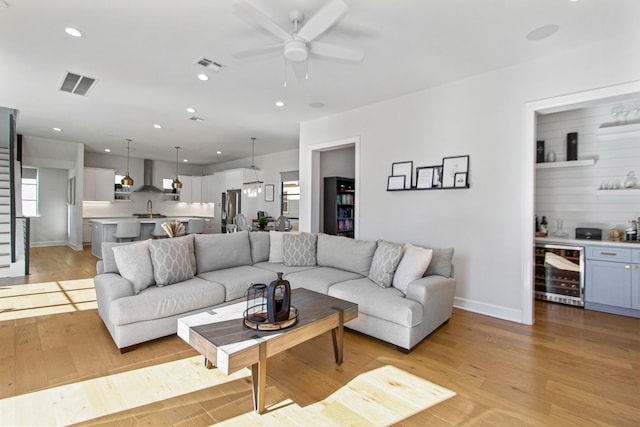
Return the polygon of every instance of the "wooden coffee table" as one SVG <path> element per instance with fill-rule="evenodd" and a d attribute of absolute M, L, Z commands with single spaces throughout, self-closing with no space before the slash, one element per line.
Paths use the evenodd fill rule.
<path fill-rule="evenodd" d="M 343 359 L 343 323 L 358 317 L 358 308 L 357 304 L 302 288 L 292 290 L 292 305 L 298 309 L 298 321 L 296 325 L 279 331 L 256 331 L 243 325 L 243 313 L 246 308 L 246 300 L 242 299 L 219 306 L 209 311 L 178 319 L 178 335 L 205 357 L 205 365 L 209 368 L 216 367 L 228 375 L 246 367 L 251 367 L 254 410 L 259 413 L 263 413 L 265 408 L 265 391 L 267 358 L 331 330 L 332 334 L 335 362 L 340 365 Z"/>

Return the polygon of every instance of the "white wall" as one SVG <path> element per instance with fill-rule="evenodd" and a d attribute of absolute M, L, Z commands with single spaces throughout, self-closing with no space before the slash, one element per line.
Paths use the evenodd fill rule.
<path fill-rule="evenodd" d="M 562 220 L 563 230 L 573 237 L 576 227 L 590 227 L 602 229 L 604 239 L 609 228 L 624 230 L 628 225 L 628 221 L 640 217 L 640 197 L 605 197 L 596 195 L 596 191 L 604 182 L 622 186 L 629 171 L 635 171 L 636 176 L 640 176 L 640 132 L 620 134 L 616 137 L 598 134 L 598 130 L 602 124 L 610 124 L 615 121 L 611 114 L 612 106 L 624 103 L 620 101 L 587 108 L 581 108 L 563 112 L 540 115 L 537 122 L 537 139 L 545 141 L 545 152 L 554 151 L 557 161 L 564 161 L 566 157 L 566 134 L 570 132 L 578 132 L 578 159 L 596 159 L 595 165 L 583 167 L 540 169 L 536 169 L 536 214 L 541 219 L 545 214 L 550 226 L 550 233 L 556 231 L 556 220 Z M 629 110 L 634 102 L 626 101 L 626 105 Z M 640 115 L 632 116 L 628 119 L 639 119 Z M 636 100 L 640 105 L 640 97 Z"/>
<path fill-rule="evenodd" d="M 533 223 L 533 213 L 524 209 L 526 198 L 533 200 L 533 184 L 525 188 L 525 169 L 534 167 L 523 163 L 525 159 L 531 160 L 535 140 L 533 135 L 525 135 L 525 104 L 530 101 L 636 80 L 640 75 L 640 58 L 634 46 L 640 43 L 640 33 L 633 33 L 622 39 L 608 40 L 586 48 L 477 76 L 322 119 L 302 123 L 300 140 L 300 166 L 302 190 L 300 230 L 313 231 L 311 198 L 308 192 L 313 186 L 310 153 L 314 145 L 356 136 L 360 138 L 359 171 L 360 237 L 364 239 L 382 238 L 398 242 L 408 241 L 427 246 L 455 248 L 456 306 L 516 321 L 525 321 L 524 297 L 525 279 L 522 267 L 529 254 L 525 249 L 533 244 L 533 236 L 523 237 L 524 224 Z M 413 160 L 414 167 L 439 164 L 443 157 L 470 154 L 469 190 L 452 190 L 387 192 L 386 185 L 392 162 Z"/>
<path fill-rule="evenodd" d="M 63 169 L 38 168 L 39 216 L 31 219 L 31 230 L 30 241 L 32 246 L 40 246 L 63 245 L 67 244 L 68 236 L 67 187 L 68 171 Z"/>

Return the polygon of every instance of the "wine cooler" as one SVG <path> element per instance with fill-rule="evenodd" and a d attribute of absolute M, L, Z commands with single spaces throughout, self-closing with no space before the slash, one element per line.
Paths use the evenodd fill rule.
<path fill-rule="evenodd" d="M 584 268 L 585 264 L 584 247 L 566 246 L 547 244 L 538 244 L 535 248 L 535 265 L 534 278 L 535 298 L 542 300 L 583 307 L 584 303 Z"/>

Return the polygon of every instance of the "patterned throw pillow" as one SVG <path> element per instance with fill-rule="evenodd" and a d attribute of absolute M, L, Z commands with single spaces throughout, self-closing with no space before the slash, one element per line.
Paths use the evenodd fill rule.
<path fill-rule="evenodd" d="M 137 295 L 144 289 L 154 284 L 154 278 L 153 267 L 150 255 L 147 241 L 143 241 L 126 245 L 113 247 L 113 252 L 116 264 L 121 276 L 132 283 L 134 292 Z"/>
<path fill-rule="evenodd" d="M 391 287 L 394 273 L 402 257 L 403 251 L 403 246 L 399 244 L 388 242 L 383 240 L 379 240 L 377 246 L 372 262 L 369 274 L 369 278 L 381 287 L 386 288 Z"/>
<path fill-rule="evenodd" d="M 179 238 L 149 240 L 149 248 L 153 265 L 153 271 L 156 284 L 159 287 L 172 284 L 193 278 L 194 276 L 189 251 L 189 241 Z"/>
<path fill-rule="evenodd" d="M 317 235 L 308 233 L 292 234 L 286 233 L 282 236 L 283 244 L 283 263 L 288 266 L 316 266 L 316 260 Z"/>

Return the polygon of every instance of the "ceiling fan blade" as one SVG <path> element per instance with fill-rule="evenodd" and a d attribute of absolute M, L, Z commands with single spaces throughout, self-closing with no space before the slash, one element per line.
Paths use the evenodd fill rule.
<path fill-rule="evenodd" d="M 242 59 L 258 56 L 271 53 L 277 51 L 281 52 L 283 48 L 283 44 L 276 44 L 274 45 L 264 46 L 256 48 L 248 49 L 236 52 L 232 54 L 235 58 Z"/>
<path fill-rule="evenodd" d="M 333 58 L 350 61 L 361 61 L 364 57 L 364 53 L 361 51 L 330 44 L 319 42 L 310 43 L 310 53 L 315 55 Z"/>
<path fill-rule="evenodd" d="M 238 15 L 249 19 L 280 39 L 285 41 L 291 38 L 291 34 L 275 22 L 267 15 L 247 2 L 243 1 L 235 5 L 235 10 Z"/>
<path fill-rule="evenodd" d="M 308 42 L 310 42 L 323 33 L 338 21 L 348 10 L 347 4 L 342 0 L 332 0 L 324 6 L 309 19 L 298 32 L 298 36 Z"/>

